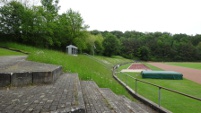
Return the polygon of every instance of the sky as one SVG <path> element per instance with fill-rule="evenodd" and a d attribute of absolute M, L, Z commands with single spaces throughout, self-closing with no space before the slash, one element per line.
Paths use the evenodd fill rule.
<path fill-rule="evenodd" d="M 201 34 L 201 6 L 200 8 L 201 0 L 60 0 L 59 4 L 61 7 L 59 12 L 62 13 L 66 12 L 69 8 L 80 13 L 86 24 L 90 26 L 89 30 L 111 31 L 116 30 L 123 31 L 129 31 L 133 30 L 143 32 L 154 32 L 158 31 L 163 32 L 168 32 L 173 34 L 180 33 L 184 33 L 190 35 Z"/>

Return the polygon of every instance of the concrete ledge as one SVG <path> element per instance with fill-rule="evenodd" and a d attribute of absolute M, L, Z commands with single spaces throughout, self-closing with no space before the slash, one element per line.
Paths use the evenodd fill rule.
<path fill-rule="evenodd" d="M 48 84 L 53 82 L 53 77 L 52 72 L 33 72 L 32 75 L 33 79 L 32 77 L 33 81 L 33 84 Z"/>
<path fill-rule="evenodd" d="M 46 72 L 32 72 L 32 76 L 33 78 L 32 77 L 33 81 L 32 79 L 33 84 L 48 84 L 52 83 L 57 80 L 60 75 L 61 75 L 62 71 L 62 67 L 60 66 L 58 67 L 52 71 Z"/>
<path fill-rule="evenodd" d="M 17 87 L 20 86 L 20 87 L 23 86 L 34 84 L 47 84 L 55 82 L 61 74 L 62 72 L 62 67 L 57 65 L 48 64 L 30 61 L 26 61 L 27 56 L 0 56 L 0 87 L 13 86 Z"/>
<path fill-rule="evenodd" d="M 62 73 L 62 67 L 60 66 L 58 68 L 57 66 L 57 70 L 56 68 L 52 73 L 53 73 L 53 81 L 56 81 L 58 78 Z"/>
<path fill-rule="evenodd" d="M 10 85 L 11 83 L 11 74 L 7 73 L 0 73 L 0 87 L 4 87 Z"/>
<path fill-rule="evenodd" d="M 0 87 L 5 87 L 10 85 L 15 87 L 19 87 L 33 84 L 47 84 L 54 83 L 62 73 L 62 68 L 63 67 L 59 66 L 58 67 L 51 71 L 37 72 L 22 72 L 6 73 L 0 73 Z"/>
<path fill-rule="evenodd" d="M 11 74 L 11 86 L 16 86 L 16 87 L 20 86 L 31 85 L 32 83 L 32 73 L 26 72 L 24 73 L 15 73 Z"/>

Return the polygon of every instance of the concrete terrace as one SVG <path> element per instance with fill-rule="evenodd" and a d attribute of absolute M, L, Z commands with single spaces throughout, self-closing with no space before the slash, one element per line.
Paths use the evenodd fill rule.
<path fill-rule="evenodd" d="M 53 83 L 58 77 L 61 73 L 62 71 L 62 67 L 60 66 L 53 65 L 41 63 L 34 62 L 28 61 L 25 60 L 27 56 L 6 56 L 4 57 L 0 57 L 0 87 L 9 86 L 7 85 L 16 86 L 24 86 L 34 84 L 42 84 Z"/>

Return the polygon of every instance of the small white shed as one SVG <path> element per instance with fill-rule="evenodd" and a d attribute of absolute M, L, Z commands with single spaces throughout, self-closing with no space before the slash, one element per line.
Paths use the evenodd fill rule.
<path fill-rule="evenodd" d="M 73 45 L 68 45 L 70 46 L 66 46 L 66 52 L 70 55 L 77 55 L 78 51 L 78 48 L 77 47 Z"/>

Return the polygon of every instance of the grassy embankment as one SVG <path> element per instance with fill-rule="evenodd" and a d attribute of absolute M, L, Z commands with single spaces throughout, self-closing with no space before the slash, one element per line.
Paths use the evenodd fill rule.
<path fill-rule="evenodd" d="M 113 79 L 111 70 L 114 65 L 117 64 L 130 61 L 130 60 L 120 57 L 115 57 L 111 58 L 105 57 L 100 56 L 90 57 L 86 55 L 82 55 L 74 56 L 68 55 L 65 53 L 52 50 L 42 49 L 37 48 L 29 46 L 22 45 L 14 43 L 0 43 L 1 46 L 18 49 L 30 53 L 27 59 L 33 61 L 47 63 L 53 64 L 60 65 L 63 67 L 63 71 L 66 72 L 74 73 L 78 73 L 81 80 L 91 80 L 95 81 L 98 85 L 99 87 L 104 88 L 109 88 L 115 92 L 117 94 L 124 95 L 130 98 L 132 97 L 127 93 L 127 92 L 118 82 Z"/>
<path fill-rule="evenodd" d="M 24 55 L 24 54 L 17 52 L 5 49 L 4 48 L 0 48 L 0 56 L 14 55 Z"/>
<path fill-rule="evenodd" d="M 201 102 L 196 100 L 193 100 L 183 96 L 173 93 L 163 90 L 161 90 L 161 105 L 167 109 L 175 113 L 199 113 L 201 110 Z M 150 82 L 161 86 L 175 90 L 201 98 L 201 85 L 186 79 L 180 80 L 170 80 L 150 79 L 142 79 L 140 73 L 126 73 L 136 78 L 141 80 Z M 141 95 L 151 100 L 156 103 L 158 103 L 158 88 L 153 86 L 138 82 L 138 87 L 137 92 Z M 124 73 L 119 73 L 118 76 L 120 78 L 125 82 L 132 88 L 134 89 L 135 88 L 135 84 L 134 80 L 130 79 L 127 78 Z M 158 68 L 147 64 L 146 65 L 153 70 L 162 70 Z M 123 68 L 126 68 L 130 65 L 128 63 L 128 65 Z M 119 68 L 118 70 L 119 72 L 122 68 Z"/>

